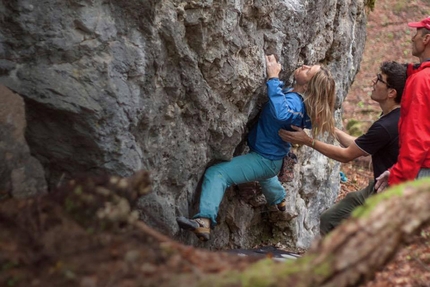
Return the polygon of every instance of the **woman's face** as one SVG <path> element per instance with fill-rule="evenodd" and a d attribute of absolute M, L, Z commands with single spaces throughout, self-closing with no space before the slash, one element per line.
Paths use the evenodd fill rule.
<path fill-rule="evenodd" d="M 312 78 L 321 68 L 319 65 L 314 65 L 310 66 L 304 65 L 295 70 L 294 75 L 294 77 L 296 81 L 296 83 L 300 85 L 304 85 L 308 83 Z"/>

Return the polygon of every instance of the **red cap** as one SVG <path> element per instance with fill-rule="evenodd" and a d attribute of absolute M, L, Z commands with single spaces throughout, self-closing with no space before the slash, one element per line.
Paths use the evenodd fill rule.
<path fill-rule="evenodd" d="M 410 27 L 419 28 L 425 28 L 429 30 L 430 30 L 430 17 L 428 17 L 418 22 L 412 22 L 408 23 L 409 28 Z"/>

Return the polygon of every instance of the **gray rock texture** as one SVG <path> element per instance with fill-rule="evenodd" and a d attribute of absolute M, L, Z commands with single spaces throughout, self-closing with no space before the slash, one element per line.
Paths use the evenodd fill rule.
<path fill-rule="evenodd" d="M 49 186 L 57 185 L 78 173 L 108 173 L 126 176 L 140 169 L 150 169 L 154 183 L 154 193 L 138 201 L 143 220 L 186 243 L 212 248 L 249 247 L 263 241 L 268 244 L 280 242 L 291 247 L 307 248 L 318 232 L 319 214 L 332 203 L 339 191 L 339 164 L 303 147 L 295 151 L 299 157 L 294 180 L 287 184 L 289 204 L 286 214 L 282 215 L 264 205 L 255 207 L 233 188 L 227 192 L 220 211 L 220 220 L 209 243 L 201 244 L 191 235 L 178 230 L 174 218 L 179 215 L 192 215 L 197 207 L 200 180 L 206 167 L 246 151 L 244 143 L 248 122 L 256 115 L 261 104 L 266 101 L 264 54 L 275 53 L 283 66 L 282 78 L 287 82 L 293 70 L 303 64 L 325 63 L 336 79 L 339 108 L 357 71 L 364 47 L 366 16 L 364 2 L 359 0 L 336 1 L 278 0 L 225 0 L 221 1 L 133 0 L 124 1 L 94 0 L 32 0 L 10 1 L 2 0 L 0 4 L 0 82 L 25 98 L 28 128 L 26 136 L 32 152 L 44 166 Z M 339 123 L 341 110 L 335 115 Z"/>
<path fill-rule="evenodd" d="M 0 86 L 0 175 L 0 199 L 8 197 L 25 197 L 31 195 L 42 194 L 47 192 L 47 185 L 44 174 L 43 168 L 39 161 L 30 155 L 30 151 L 24 136 L 26 125 L 24 101 L 20 96 L 14 93 L 1 84 Z"/>

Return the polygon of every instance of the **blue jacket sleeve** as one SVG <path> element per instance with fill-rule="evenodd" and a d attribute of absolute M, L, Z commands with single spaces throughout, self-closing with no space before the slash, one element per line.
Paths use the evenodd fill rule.
<path fill-rule="evenodd" d="M 267 94 L 268 92 L 270 110 L 272 114 L 277 120 L 282 121 L 291 121 L 297 116 L 304 117 L 301 113 L 301 101 L 299 97 L 294 93 L 289 94 L 285 95 L 282 88 L 283 88 L 284 83 L 276 78 L 274 78 L 267 81 Z"/>

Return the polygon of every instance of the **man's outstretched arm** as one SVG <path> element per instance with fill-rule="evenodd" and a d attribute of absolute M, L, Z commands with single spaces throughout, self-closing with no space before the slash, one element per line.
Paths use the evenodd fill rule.
<path fill-rule="evenodd" d="M 343 163 L 346 163 L 361 156 L 367 156 L 368 154 L 364 151 L 359 148 L 352 139 L 354 137 L 343 137 L 344 143 L 341 142 L 341 144 L 348 144 L 347 148 L 332 145 L 323 142 L 312 138 L 305 133 L 301 128 L 294 126 L 291 128 L 295 131 L 279 130 L 279 135 L 284 141 L 289 142 L 295 144 L 303 144 L 313 148 L 328 157 Z"/>

